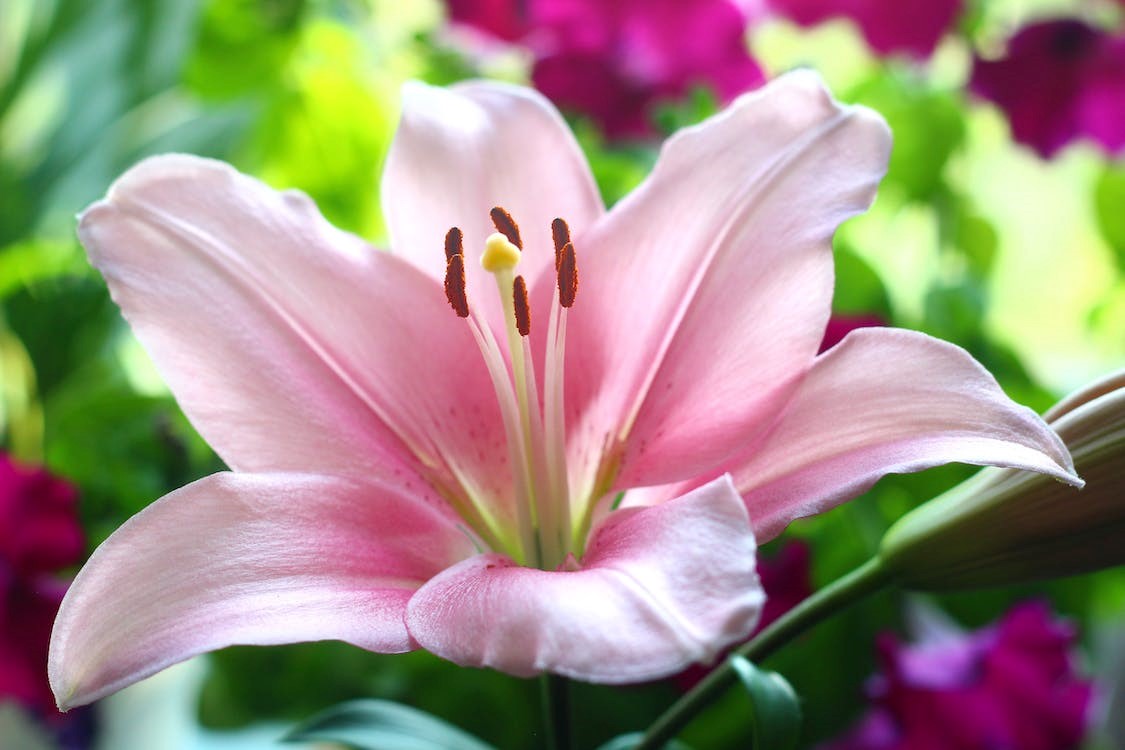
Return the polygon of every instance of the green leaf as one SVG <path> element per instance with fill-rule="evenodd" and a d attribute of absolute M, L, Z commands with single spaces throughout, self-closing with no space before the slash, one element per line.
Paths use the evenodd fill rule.
<path fill-rule="evenodd" d="M 395 702 L 380 700 L 357 700 L 331 707 L 294 728 L 281 740 L 285 742 L 336 742 L 357 750 L 448 750 L 453 747 L 462 750 L 494 750 L 491 746 L 458 728 L 423 711 Z"/>
<path fill-rule="evenodd" d="M 1095 208 L 1098 226 L 1102 235 L 1113 251 L 1119 268 L 1125 272 L 1125 166 L 1112 166 L 1106 168 L 1095 185 Z"/>
<path fill-rule="evenodd" d="M 630 750 L 636 746 L 644 737 L 644 732 L 634 732 L 627 734 L 621 735 L 611 740 L 600 746 L 597 750 Z M 689 746 L 677 740 L 671 740 L 663 746 L 663 750 L 690 750 Z"/>
<path fill-rule="evenodd" d="M 929 88 L 913 76 L 894 71 L 880 73 L 859 86 L 853 93 L 857 101 L 878 111 L 884 116 L 895 136 L 886 179 L 888 183 L 900 187 L 909 199 L 925 203 L 930 201 L 944 189 L 946 164 L 963 143 L 966 127 L 962 108 L 957 93 Z"/>
<path fill-rule="evenodd" d="M 957 217 L 954 229 L 953 243 L 964 256 L 971 271 L 978 277 L 986 277 L 993 268 L 999 243 L 997 231 L 989 221 L 980 215 L 968 212 L 961 212 Z"/>
<path fill-rule="evenodd" d="M 832 311 L 838 314 L 851 315 L 879 315 L 888 319 L 892 318 L 889 297 L 878 273 L 864 260 L 842 241 L 837 241 L 834 253 L 837 279 Z"/>
<path fill-rule="evenodd" d="M 18 290 L 31 287 L 41 282 L 66 275 L 79 276 L 88 276 L 91 270 L 76 242 L 68 238 L 64 241 L 41 239 L 26 240 L 0 249 L 0 299 Z"/>
<path fill-rule="evenodd" d="M 737 655 L 731 657 L 731 664 L 750 696 L 752 705 L 751 714 L 753 729 L 753 750 L 790 750 L 796 747 L 799 739 L 802 719 L 799 698 L 785 678 L 775 672 L 759 669 L 743 656 Z"/>

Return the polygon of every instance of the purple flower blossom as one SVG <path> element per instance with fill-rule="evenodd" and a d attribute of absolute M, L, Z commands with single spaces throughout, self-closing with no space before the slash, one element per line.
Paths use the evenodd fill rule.
<path fill-rule="evenodd" d="M 1112 154 L 1120 153 L 1125 145 L 1125 35 L 1111 34 L 1078 20 L 1068 19 L 1041 22 L 1027 26 L 1009 40 L 1006 56 L 996 60 L 976 59 L 970 85 L 978 95 L 997 104 L 1006 113 L 1015 140 L 1031 147 L 1044 158 L 1049 158 L 1067 144 L 1079 138 L 1091 138 Z"/>
<path fill-rule="evenodd" d="M 526 14 L 520 7 L 527 4 L 521 0 L 446 0 L 450 20 L 486 33 L 504 41 L 515 42 L 527 33 L 529 29 Z"/>
<path fill-rule="evenodd" d="M 787 541 L 771 555 L 758 557 L 757 570 L 766 598 L 760 620 L 750 637 L 767 627 L 813 593 L 810 562 L 811 550 L 810 545 L 802 539 L 793 539 Z M 712 671 L 714 665 L 706 667 L 695 665 L 672 678 L 676 685 L 686 692 Z M 734 646 L 725 653 L 730 653 Z"/>
<path fill-rule="evenodd" d="M 653 110 L 661 103 L 681 97 L 697 86 L 709 86 L 723 103 L 762 83 L 765 76 L 748 52 L 745 34 L 748 20 L 745 12 L 732 0 L 625 0 L 609 4 L 592 0 L 530 0 L 521 15 L 519 3 L 493 0 L 481 4 L 449 0 L 451 20 L 502 39 L 525 43 L 534 54 L 532 83 L 562 109 L 590 116 L 610 139 L 651 135 Z"/>
<path fill-rule="evenodd" d="M 67 586 L 55 577 L 54 572 L 78 562 L 84 549 L 84 538 L 75 515 L 76 492 L 72 486 L 41 469 L 19 466 L 0 453 L 0 699 L 13 699 L 47 718 L 56 713 L 46 674 L 48 644 L 54 618 Z"/>
<path fill-rule="evenodd" d="M 874 707 L 847 736 L 823 746 L 821 750 L 973 750 L 981 748 L 1012 750 L 1067 750 L 1078 745 L 1086 730 L 1093 684 L 1076 676 L 1073 665 L 1074 628 L 1053 618 L 1043 602 L 1029 602 L 1015 607 L 995 625 L 973 632 L 932 634 L 915 645 L 903 645 L 889 634 L 879 638 L 877 645 L 883 673 L 870 680 L 867 690 Z"/>
<path fill-rule="evenodd" d="M 962 10 L 962 0 L 767 0 L 775 11 L 804 27 L 812 26 L 833 18 L 848 18 L 857 25 L 871 48 L 880 55 L 902 53 L 922 59 L 930 56 L 941 39 L 955 24 Z"/>
<path fill-rule="evenodd" d="M 870 327 L 887 326 L 887 321 L 877 315 L 872 314 L 858 315 L 844 315 L 834 314 L 829 320 L 819 350 L 822 353 L 842 341 L 844 337 L 852 331 L 859 328 Z"/>

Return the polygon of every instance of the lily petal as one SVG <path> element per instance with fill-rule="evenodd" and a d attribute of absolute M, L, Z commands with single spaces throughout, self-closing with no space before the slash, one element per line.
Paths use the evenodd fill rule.
<path fill-rule="evenodd" d="M 990 374 L 962 348 L 911 330 L 866 328 L 856 330 L 817 360 L 776 428 L 732 473 L 745 498 L 759 539 L 768 540 L 780 533 L 791 520 L 825 511 L 867 490 L 884 474 L 911 472 L 950 462 L 1012 467 L 1045 473 L 1070 484 L 1081 485 L 1063 441 L 1032 410 L 1010 401 Z"/>
<path fill-rule="evenodd" d="M 720 461 L 770 423 L 813 360 L 829 316 L 833 277 L 830 238 L 839 223 L 869 206 L 887 163 L 891 140 L 886 124 L 872 111 L 835 103 L 815 74 L 797 71 L 737 100 L 727 111 L 668 140 L 650 178 L 589 232 L 575 240 L 582 276 L 579 298 L 569 315 L 568 376 L 573 375 L 567 403 L 579 411 L 571 434 L 589 435 L 577 462 L 588 464 L 607 436 L 611 443 L 629 433 L 617 487 L 664 483 L 715 470 Z"/>
<path fill-rule="evenodd" d="M 494 279 L 476 262 L 488 235 L 495 231 L 488 214 L 495 205 L 506 208 L 519 225 L 525 249 L 518 271 L 530 281 L 555 264 L 550 222 L 561 216 L 576 233 L 593 223 L 604 210 L 589 168 L 571 132 L 553 106 L 536 91 L 501 83 L 478 81 L 441 89 L 414 82 L 403 87 L 403 114 L 386 162 L 382 188 L 383 206 L 393 250 L 438 280 L 445 274 L 444 235 L 454 225 L 463 231 L 466 256 L 466 275 L 470 308 L 480 309 L 494 326 L 504 326 Z"/>
<path fill-rule="evenodd" d="M 407 612 L 408 630 L 423 648 L 462 665 L 490 667 L 523 677 L 546 671 L 593 682 L 624 683 L 658 678 L 678 671 L 693 662 L 710 661 L 726 647 L 746 637 L 756 624 L 765 597 L 755 571 L 755 543 L 744 507 L 729 478 L 724 476 L 679 498 L 655 507 L 615 511 L 595 533 L 579 570 L 552 572 L 520 567 L 500 554 L 479 555 L 448 569 L 421 588 L 410 601 Z"/>
<path fill-rule="evenodd" d="M 94 265 L 104 274 L 112 295 L 197 429 L 231 468 L 242 471 L 308 471 L 341 474 L 366 473 L 390 467 L 405 474 L 425 464 L 427 481 L 479 490 L 482 496 L 507 498 L 510 475 L 503 451 L 481 448 L 503 443 L 503 428 L 486 369 L 468 329 L 447 306 L 441 286 L 406 263 L 330 226 L 307 197 L 297 192 L 280 193 L 222 163 L 188 156 L 165 156 L 146 160 L 119 178 L 105 199 L 85 211 L 78 231 Z"/>
<path fill-rule="evenodd" d="M 60 608 L 50 646 L 49 678 L 61 708 L 85 704 L 199 653 L 237 644 L 275 644 L 335 638 L 377 652 L 404 652 L 414 647 L 402 622 L 406 604 L 415 589 L 440 570 L 474 553 L 473 541 L 437 505 L 407 496 L 403 487 L 302 474 L 259 475 L 222 473 L 208 477 L 167 495 L 132 518 L 101 545 L 75 579 Z"/>

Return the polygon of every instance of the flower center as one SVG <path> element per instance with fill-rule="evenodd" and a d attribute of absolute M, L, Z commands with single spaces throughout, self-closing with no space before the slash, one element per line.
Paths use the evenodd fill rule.
<path fill-rule="evenodd" d="M 563 379 L 567 310 L 574 304 L 578 283 L 576 258 L 566 222 L 557 218 L 552 223 L 557 283 L 548 326 L 542 395 L 538 387 L 529 339 L 532 321 L 525 277 L 515 274 L 524 248 L 518 226 L 505 209 L 496 206 L 490 213 L 497 232 L 488 237 L 479 262 L 494 277 L 505 315 L 507 359 L 490 326 L 470 309 L 466 293 L 463 233 L 456 227 L 449 230 L 445 242 L 446 263 L 445 294 L 455 313 L 467 321 L 490 374 L 503 422 L 513 475 L 519 540 L 515 556 L 524 564 L 551 570 L 565 563 L 574 543 L 566 462 Z"/>

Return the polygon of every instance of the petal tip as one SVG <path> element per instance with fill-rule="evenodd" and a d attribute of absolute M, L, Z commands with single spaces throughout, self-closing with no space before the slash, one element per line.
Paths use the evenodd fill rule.
<path fill-rule="evenodd" d="M 129 194 L 143 194 L 143 190 L 154 183 L 175 179 L 198 179 L 204 175 L 233 175 L 237 173 L 233 167 L 222 161 L 185 153 L 172 152 L 148 157 L 136 163 L 113 182 L 107 192 L 104 202 L 115 203 L 120 201 Z"/>

